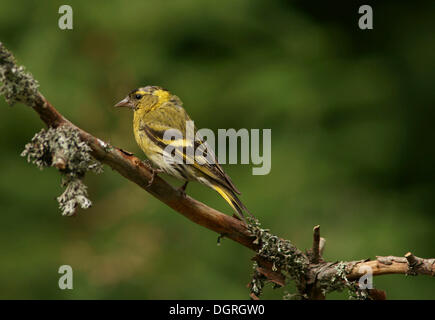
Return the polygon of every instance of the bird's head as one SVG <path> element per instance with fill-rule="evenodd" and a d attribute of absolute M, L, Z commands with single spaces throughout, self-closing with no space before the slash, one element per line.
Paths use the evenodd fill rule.
<path fill-rule="evenodd" d="M 165 102 L 169 101 L 173 97 L 169 91 L 160 87 L 156 86 L 146 86 L 133 90 L 122 100 L 115 105 L 115 107 L 126 107 L 130 108 L 135 111 L 141 109 L 150 109 Z"/>

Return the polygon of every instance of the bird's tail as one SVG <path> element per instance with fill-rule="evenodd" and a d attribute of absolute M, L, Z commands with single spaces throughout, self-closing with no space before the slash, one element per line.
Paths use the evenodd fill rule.
<path fill-rule="evenodd" d="M 246 223 L 246 221 L 243 212 L 247 212 L 251 217 L 252 215 L 242 202 L 240 200 L 237 196 L 235 192 L 225 187 L 217 185 L 213 185 L 212 188 L 218 192 L 228 203 L 233 209 L 236 213 L 239 218 Z"/>

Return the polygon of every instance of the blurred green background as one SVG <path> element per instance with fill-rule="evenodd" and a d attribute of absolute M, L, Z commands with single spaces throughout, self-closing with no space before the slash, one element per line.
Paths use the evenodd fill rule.
<path fill-rule="evenodd" d="M 339 4 L 249 0 L 215 1 L 174 0 L 170 1 L 73 1 L 74 30 L 58 29 L 58 9 L 65 1 L 18 1 L 4 0 L 0 10 L 0 39 L 40 82 L 40 90 L 66 117 L 84 129 L 113 144 L 143 156 L 132 135 L 132 113 L 111 107 L 132 89 L 146 84 L 161 85 L 178 95 L 199 128 L 272 128 L 272 170 L 268 176 L 252 176 L 252 165 L 224 165 L 225 169 L 242 192 L 242 200 L 267 228 L 279 235 L 292 240 L 301 249 L 310 247 L 313 226 L 319 224 L 327 241 L 325 255 L 327 260 L 347 260 L 372 258 L 376 255 L 404 255 L 408 250 L 421 257 L 434 257 L 434 137 L 432 110 L 435 104 L 435 29 L 435 2 L 405 3 L 389 1 L 374 5 L 374 30 L 364 32 L 357 27 L 359 2 L 349 1 Z M 247 299 L 253 253 L 228 239 L 217 247 L 217 235 L 190 222 L 108 168 L 99 177 L 89 173 L 85 180 L 94 206 L 72 218 L 61 217 L 55 198 L 62 192 L 59 175 L 53 168 L 41 171 L 20 157 L 23 147 L 43 125 L 35 113 L 23 104 L 9 109 L 0 97 L 0 173 L 0 298 L 83 299 Z M 374 278 L 374 284 L 393 299 L 435 299 L 435 282 L 434 278 L 392 275 Z M 215 192 L 197 184 L 190 184 L 187 193 L 209 205 L 230 214 L 232 210 Z M 74 269 L 74 290 L 58 289 L 58 267 L 65 263 Z M 281 298 L 283 291 L 268 288 L 263 298 Z M 328 296 L 336 299 L 347 298 L 339 293 Z"/>

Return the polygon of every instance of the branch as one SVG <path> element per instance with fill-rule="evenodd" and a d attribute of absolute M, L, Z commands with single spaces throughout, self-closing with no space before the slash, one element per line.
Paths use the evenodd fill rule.
<path fill-rule="evenodd" d="M 4 95 L 7 103 L 12 105 L 16 102 L 20 102 L 32 108 L 49 128 L 77 132 L 79 139 L 89 147 L 89 152 L 96 160 L 109 166 L 127 179 L 133 182 L 167 205 L 193 222 L 231 239 L 256 252 L 253 278 L 250 285 L 252 299 L 258 298 L 265 283 L 269 281 L 279 286 L 284 286 L 289 278 L 295 282 L 299 292 L 298 297 L 308 299 L 324 299 L 326 292 L 348 289 L 355 293 L 359 298 L 370 298 L 370 293 L 366 294 L 356 286 L 356 281 L 367 272 L 361 267 L 371 267 L 375 276 L 384 274 L 435 275 L 435 259 L 424 259 L 416 257 L 409 253 L 404 257 L 378 257 L 373 261 L 327 262 L 322 259 L 325 239 L 320 237 L 320 226 L 314 227 L 313 246 L 310 252 L 304 253 L 289 241 L 278 237 L 261 228 L 258 221 L 251 219 L 247 225 L 235 218 L 218 211 L 188 196 L 183 195 L 157 175 L 152 184 L 148 184 L 153 175 L 152 168 L 130 153 L 112 146 L 75 125 L 59 113 L 53 106 L 38 90 L 38 84 L 29 73 L 25 72 L 23 67 L 18 67 L 12 54 L 0 43 L 0 94 Z M 64 174 L 69 167 L 69 160 L 63 152 L 46 163 L 57 168 Z M 86 148 L 78 145 L 76 153 L 86 153 Z M 84 161 L 87 168 L 92 166 L 91 161 Z M 77 176 L 82 177 L 81 171 Z"/>
<path fill-rule="evenodd" d="M 313 238 L 312 257 L 312 263 L 317 264 L 318 264 L 321 256 L 320 243 L 321 239 L 320 234 L 320 226 L 318 225 L 313 228 Z"/>
<path fill-rule="evenodd" d="M 365 261 L 351 262 L 353 265 L 347 278 L 351 280 L 358 279 L 367 272 L 362 270 L 366 267 L 371 267 L 374 276 L 389 274 L 419 275 L 435 276 L 435 259 L 425 259 L 416 257 L 409 252 L 404 257 L 386 256 L 377 256 L 377 259 L 372 261 Z"/>

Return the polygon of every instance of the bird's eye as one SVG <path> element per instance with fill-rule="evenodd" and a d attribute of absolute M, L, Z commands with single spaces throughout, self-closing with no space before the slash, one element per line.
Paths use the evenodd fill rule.
<path fill-rule="evenodd" d="M 141 99 L 142 97 L 142 95 L 140 94 L 136 94 L 135 97 L 137 100 Z"/>

